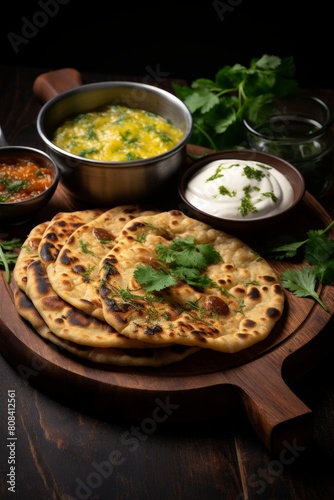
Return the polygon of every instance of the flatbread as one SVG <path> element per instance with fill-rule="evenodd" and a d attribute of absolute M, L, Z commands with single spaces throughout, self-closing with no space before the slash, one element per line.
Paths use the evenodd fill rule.
<path fill-rule="evenodd" d="M 164 348 L 133 349 L 113 348 L 102 348 L 80 345 L 61 338 L 53 334 L 38 312 L 33 303 L 25 293 L 17 286 L 14 290 L 14 301 L 16 308 L 19 313 L 35 330 L 42 338 L 58 347 L 62 350 L 71 354 L 78 358 L 87 360 L 93 363 L 127 367 L 125 366 L 140 367 L 158 367 L 181 361 L 190 355 L 198 351 L 198 348 L 194 348 L 176 345 Z"/>
<path fill-rule="evenodd" d="M 40 336 L 77 357 L 99 363 L 122 366 L 161 366 L 182 360 L 203 348 L 232 353 L 245 349 L 266 338 L 282 315 L 285 295 L 276 275 L 269 263 L 236 237 L 215 229 L 176 210 L 161 212 L 136 205 L 126 205 L 108 209 L 87 210 L 76 212 L 61 212 L 52 219 L 33 228 L 22 246 L 13 273 L 13 278 L 17 285 L 14 295 L 17 312 L 31 324 Z M 207 286 L 187 282 L 186 274 L 170 284 L 147 290 L 136 273 L 141 266 L 152 271 L 164 270 L 164 276 L 172 274 L 173 260 L 163 259 L 157 251 L 159 244 L 168 254 L 177 242 L 191 242 L 197 253 L 191 254 L 195 262 L 204 247 L 214 251 L 219 258 L 201 270 L 201 277 L 207 279 Z M 192 264 L 188 257 L 186 266 L 191 270 Z"/>
<path fill-rule="evenodd" d="M 38 252 L 40 259 L 46 267 L 56 259 L 60 250 L 67 239 L 77 228 L 101 215 L 106 210 L 102 209 L 89 209 L 85 210 L 70 212 L 59 212 L 52 218 L 45 230 L 39 245 Z"/>
<path fill-rule="evenodd" d="M 49 220 L 36 226 L 31 230 L 23 244 L 18 255 L 13 271 L 13 277 L 15 281 L 21 290 L 25 291 L 26 287 L 27 275 L 27 268 L 30 263 L 37 258 L 39 254 L 38 249 L 45 231 L 49 224 Z"/>
<path fill-rule="evenodd" d="M 284 293 L 277 276 L 267 261 L 262 258 L 243 242 L 234 236 L 212 228 L 206 224 L 191 218 L 179 211 L 175 210 L 154 215 L 139 217 L 125 225 L 117 239 L 115 245 L 101 262 L 100 269 L 100 293 L 105 321 L 118 331 L 130 338 L 162 345 L 170 343 L 207 348 L 223 352 L 236 352 L 249 347 L 265 339 L 282 315 L 284 304 Z M 194 287 L 180 280 L 174 285 L 156 292 L 147 293 L 134 277 L 134 273 L 138 265 L 149 266 L 153 269 L 169 269 L 167 264 L 158 259 L 156 249 L 159 243 L 168 248 L 179 238 L 193 238 L 196 244 L 208 244 L 219 253 L 221 260 L 208 266 L 204 273 L 215 285 L 205 288 Z"/>
<path fill-rule="evenodd" d="M 25 291 L 27 278 L 26 271 L 29 264 L 38 256 L 46 267 L 56 259 L 60 250 L 73 231 L 81 226 L 86 222 L 93 220 L 105 211 L 102 209 L 89 209 L 75 212 L 60 212 L 55 215 L 52 220 L 43 222 L 32 228 L 21 248 L 16 261 L 13 271 L 13 277 L 20 288 Z"/>
<path fill-rule="evenodd" d="M 55 260 L 47 265 L 47 272 L 51 285 L 58 295 L 73 306 L 99 319 L 104 322 L 101 299 L 97 292 L 99 288 L 99 265 L 101 260 L 113 246 L 116 238 L 125 224 L 140 215 L 151 215 L 159 212 L 155 210 L 149 210 L 139 205 L 125 205 L 115 207 L 106 211 L 96 218 L 73 231 L 63 244 Z"/>
<path fill-rule="evenodd" d="M 138 340 L 129 338 L 121 334 L 108 324 L 97 319 L 75 308 L 59 297 L 53 289 L 49 281 L 45 267 L 41 260 L 37 258 L 27 267 L 27 276 L 26 293 L 34 305 L 36 309 L 49 328 L 57 337 L 74 342 L 78 344 L 97 347 L 110 347 L 135 348 L 146 347 L 148 344 Z"/>
<path fill-rule="evenodd" d="M 77 229 L 83 227 L 83 222 L 86 218 L 94 220 L 96 211 L 84 211 L 83 213 L 77 212 L 73 215 L 66 213 L 60 213 L 52 219 L 52 223 L 36 226 L 29 235 L 28 240 L 34 242 L 32 251 L 25 247 L 21 248 L 22 256 L 18 258 L 19 265 L 17 273 L 24 285 L 21 290 L 26 291 L 27 295 L 34 305 L 36 310 L 52 333 L 61 338 L 77 344 L 104 348 L 108 347 L 128 349 L 133 348 L 151 348 L 150 343 L 130 339 L 120 334 L 107 324 L 74 307 L 59 297 L 51 285 L 46 272 L 47 267 L 53 263 L 49 260 L 42 262 L 35 248 L 41 248 L 43 241 L 49 249 L 49 240 L 55 241 L 57 245 L 51 245 L 53 258 L 56 258 L 67 238 L 72 235 L 71 230 L 78 225 Z M 100 234 L 102 230 L 100 225 L 115 216 L 114 227 L 118 232 L 125 222 L 133 218 L 135 213 L 157 213 L 153 211 L 144 211 L 137 205 L 127 205 L 111 210 L 95 228 Z M 56 239 L 51 236 L 50 227 L 58 227 L 62 228 Z M 28 250 L 28 258 L 24 258 Z"/>

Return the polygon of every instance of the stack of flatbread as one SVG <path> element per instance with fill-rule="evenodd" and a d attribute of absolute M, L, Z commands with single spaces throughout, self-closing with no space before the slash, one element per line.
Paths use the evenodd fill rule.
<path fill-rule="evenodd" d="M 126 205 L 107 209 L 57 213 L 51 220 L 33 227 L 21 249 L 13 273 L 15 285 L 14 298 L 18 313 L 29 322 L 40 336 L 75 356 L 96 363 L 109 365 L 158 367 L 180 361 L 202 349 L 231 353 L 245 349 L 267 337 L 282 314 L 284 303 L 284 293 L 270 264 L 236 237 L 215 229 L 176 210 L 162 212 L 135 205 Z M 189 243 L 196 261 L 211 252 L 216 258 L 200 270 L 205 286 L 186 277 L 174 279 L 168 284 L 173 266 L 172 249 L 184 246 L 184 251 L 177 253 L 177 261 L 186 262 L 187 275 L 193 271 L 189 265 Z M 164 285 L 157 286 L 156 277 L 150 283 L 150 271 L 161 273 Z M 143 284 L 136 273 L 141 270 L 148 274 L 148 283 Z M 161 260 L 161 251 L 169 257 Z"/>

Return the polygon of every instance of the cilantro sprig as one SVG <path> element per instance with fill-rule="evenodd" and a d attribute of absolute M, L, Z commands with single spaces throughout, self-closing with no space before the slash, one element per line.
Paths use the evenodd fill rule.
<path fill-rule="evenodd" d="M 0 267 L 4 268 L 7 283 L 10 283 L 10 272 L 11 266 L 15 264 L 17 259 L 18 255 L 14 250 L 21 247 L 22 243 L 18 238 L 14 238 L 6 241 L 0 241 Z"/>
<path fill-rule="evenodd" d="M 192 286 L 203 288 L 212 287 L 217 287 L 216 283 L 205 274 L 203 272 L 209 265 L 221 261 L 221 256 L 211 244 L 196 244 L 193 237 L 176 238 L 170 246 L 166 246 L 159 242 L 156 248 L 157 259 L 162 263 L 158 268 L 147 265 L 138 265 L 134 272 L 134 276 L 138 283 L 142 286 L 149 292 L 155 292 L 176 285 L 179 280 L 183 280 Z"/>
<path fill-rule="evenodd" d="M 282 58 L 272 55 L 264 55 L 260 58 L 253 58 L 248 68 L 240 64 L 236 64 L 232 66 L 225 66 L 216 73 L 215 80 L 200 78 L 193 81 L 189 87 L 173 82 L 174 93 L 186 104 L 192 115 L 194 128 L 190 140 L 191 144 L 207 147 L 217 151 L 232 148 L 236 148 L 246 144 L 246 133 L 243 121 L 246 113 L 253 117 L 258 114 L 263 104 L 270 102 L 275 97 L 283 98 L 297 94 L 298 84 L 294 78 L 295 70 L 295 65 L 292 57 Z"/>
<path fill-rule="evenodd" d="M 283 235 L 267 244 L 267 248 L 261 252 L 268 257 L 277 259 L 292 258 L 296 257 L 302 249 L 304 252 L 304 259 L 308 263 L 299 269 L 287 269 L 282 272 L 279 278 L 283 287 L 291 291 L 298 297 L 310 297 L 317 301 L 326 311 L 330 311 L 327 306 L 320 298 L 316 290 L 317 283 L 330 284 L 334 284 L 334 241 L 328 234 L 329 230 L 334 226 L 333 220 L 324 230 L 309 230 L 306 234 L 306 238 L 302 240 L 298 240 L 290 236 L 285 237 Z"/>
<path fill-rule="evenodd" d="M 0 175 L 0 182 L 4 187 L 5 194 L 0 195 L 0 202 L 5 202 L 13 195 L 24 189 L 29 185 L 29 181 L 18 180 L 10 181 L 9 179 L 2 175 L 1 177 Z"/>
<path fill-rule="evenodd" d="M 316 290 L 317 279 L 316 278 L 316 273 L 314 269 L 308 266 L 303 266 L 300 271 L 292 270 L 286 270 L 281 274 L 280 279 L 282 286 L 287 289 L 294 293 L 296 296 L 301 298 L 310 297 L 317 301 L 326 311 L 330 311 L 328 308 L 320 298 Z"/>

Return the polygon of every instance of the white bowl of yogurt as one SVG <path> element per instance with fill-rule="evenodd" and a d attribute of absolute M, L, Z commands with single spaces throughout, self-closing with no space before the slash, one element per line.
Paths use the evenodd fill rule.
<path fill-rule="evenodd" d="M 305 194 L 305 184 L 303 176 L 294 166 L 282 159 L 273 155 L 252 150 L 242 150 L 230 150 L 206 155 L 184 170 L 179 179 L 179 194 L 182 200 L 180 208 L 191 216 L 221 229 L 245 230 L 260 229 L 273 222 L 279 221 L 299 203 Z"/>

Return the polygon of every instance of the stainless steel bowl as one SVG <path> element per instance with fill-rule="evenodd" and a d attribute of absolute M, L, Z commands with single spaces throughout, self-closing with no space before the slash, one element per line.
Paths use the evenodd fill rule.
<path fill-rule="evenodd" d="M 37 129 L 40 136 L 48 148 L 48 152 L 60 168 L 63 184 L 72 195 L 81 200 L 96 205 L 107 206 L 123 203 L 130 203 L 139 201 L 144 199 L 149 200 L 178 169 L 184 162 L 186 155 L 186 145 L 192 131 L 192 116 L 185 104 L 172 94 L 160 88 L 146 84 L 133 82 L 110 81 L 83 85 L 60 93 L 45 103 L 39 113 L 37 120 Z M 58 147 L 51 141 L 55 131 L 65 120 L 76 115 L 94 110 L 102 106 L 113 103 L 150 111 L 170 120 L 183 131 L 183 137 L 180 143 L 166 153 L 148 159 L 123 162 L 105 162 L 80 157 L 67 152 Z"/>

